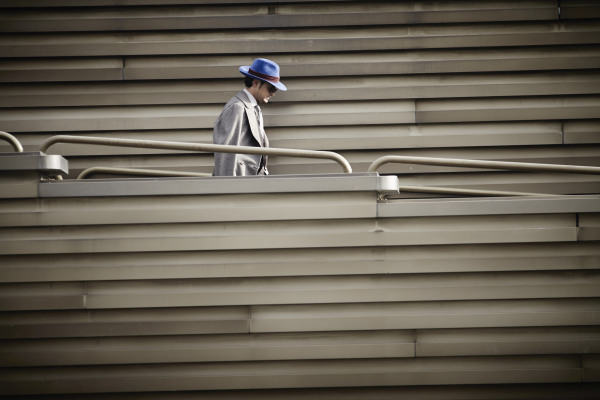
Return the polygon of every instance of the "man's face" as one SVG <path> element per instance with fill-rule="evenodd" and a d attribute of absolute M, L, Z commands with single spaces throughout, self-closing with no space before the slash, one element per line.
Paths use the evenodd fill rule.
<path fill-rule="evenodd" d="M 268 103 L 271 98 L 276 94 L 277 88 L 270 84 L 271 83 L 255 80 L 253 83 L 253 87 L 254 91 L 253 95 L 259 104 L 264 104 Z"/>

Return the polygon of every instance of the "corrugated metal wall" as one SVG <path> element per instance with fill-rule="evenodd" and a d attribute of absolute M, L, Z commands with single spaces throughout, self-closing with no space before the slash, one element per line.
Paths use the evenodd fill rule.
<path fill-rule="evenodd" d="M 600 341 L 600 197 L 596 195 L 492 199 L 418 199 L 377 202 L 383 178 L 371 173 L 298 177 L 117 180 L 45 182 L 38 185 L 39 196 L 0 200 L 0 394 L 85 399 L 287 398 L 416 399 L 589 399 L 598 393 Z"/>
<path fill-rule="evenodd" d="M 600 165 L 600 5 L 595 0 L 451 1 L 266 1 L 256 5 L 244 1 L 92 0 L 84 2 L 65 0 L 4 0 L 0 18 L 0 129 L 15 134 L 29 150 L 36 150 L 45 137 L 62 133 L 210 143 L 213 123 L 225 102 L 242 87 L 238 66 L 249 64 L 255 56 L 266 56 L 279 62 L 289 91 L 276 96 L 273 104 L 263 108 L 272 146 L 338 151 L 348 158 L 355 171 L 364 171 L 375 158 L 389 154 Z M 555 193 L 599 193 L 598 178 L 525 173 L 463 174 L 454 169 L 389 165 L 381 173 L 414 174 L 406 177 L 406 184 L 472 187 Z M 90 166 L 119 166 L 212 172 L 212 155 L 64 145 L 51 150 L 69 157 L 72 175 Z M 274 174 L 337 172 L 336 166 L 328 162 L 273 157 L 271 170 Z"/>
<path fill-rule="evenodd" d="M 27 183 L 38 196 L 19 198 L 0 192 L 0 395 L 37 398 L 116 399 L 250 399 L 257 398 L 380 399 L 590 399 L 598 396 L 600 373 L 600 201 L 597 195 L 498 199 L 404 199 L 379 202 L 376 175 L 323 176 L 310 178 L 129 180 Z M 261 55 L 279 61 L 288 90 L 263 110 L 273 146 L 339 151 L 359 173 L 379 156 L 391 154 L 600 165 L 600 4 L 596 1 L 497 1 L 491 2 L 269 1 L 259 5 L 239 1 L 93 0 L 3 0 L 0 18 L 0 129 L 14 134 L 32 151 L 47 137 L 61 133 L 210 143 L 213 122 L 226 100 L 242 87 L 238 67 Z M 451 168 L 387 165 L 380 171 L 399 174 L 402 183 L 558 193 L 599 193 L 600 179 L 596 176 L 462 171 Z M 159 168 L 211 172 L 211 155 L 58 144 L 50 150 L 68 157 L 72 175 L 94 165 Z M 271 157 L 273 174 L 340 172 L 331 162 Z"/>

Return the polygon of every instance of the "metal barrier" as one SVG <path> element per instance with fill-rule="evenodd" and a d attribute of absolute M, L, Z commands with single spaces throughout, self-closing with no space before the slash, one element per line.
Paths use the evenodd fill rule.
<path fill-rule="evenodd" d="M 23 152 L 23 148 L 21 144 L 16 137 L 6 132 L 2 131 L 0 131 L 0 139 L 6 140 L 7 141 L 11 144 L 15 151 L 16 152 Z"/>
<path fill-rule="evenodd" d="M 81 172 L 76 179 L 84 179 L 91 175 L 99 173 L 104 173 L 120 175 L 126 175 L 162 177 L 209 177 L 213 175 L 209 173 L 200 173 L 180 171 L 159 170 L 149 169 L 119 168 L 109 167 L 90 167 Z"/>
<path fill-rule="evenodd" d="M 351 173 L 352 169 L 348 161 L 343 157 L 336 153 L 328 151 L 321 151 L 275 148 L 267 148 L 244 146 L 236 146 L 196 143 L 174 142 L 110 138 L 58 135 L 50 138 L 43 142 L 40 147 L 40 152 L 46 152 L 48 148 L 57 143 L 66 143 L 87 144 L 111 146 L 161 149 L 170 150 L 193 151 L 225 153 L 252 154 L 275 156 L 284 156 L 308 158 L 327 159 L 337 162 L 343 169 L 347 173 Z"/>
<path fill-rule="evenodd" d="M 406 156 L 384 156 L 374 161 L 368 168 L 368 172 L 376 172 L 378 168 L 385 164 L 392 163 L 415 164 L 425 165 L 446 166 L 472 168 L 494 169 L 539 172 L 557 172 L 568 173 L 591 174 L 600 174 L 600 167 L 547 164 L 497 161 L 435 158 Z"/>
<path fill-rule="evenodd" d="M 213 174 L 181 171 L 146 169 L 123 168 L 105 167 L 90 167 L 81 172 L 76 179 L 85 179 L 94 174 L 99 173 L 103 173 L 119 175 L 123 175 L 161 177 L 211 177 Z M 553 195 L 536 193 L 505 191 L 499 191 L 472 189 L 462 189 L 434 187 L 408 186 L 399 186 L 398 190 L 407 192 L 445 194 L 474 196 L 496 197 L 501 196 L 555 196 Z"/>
<path fill-rule="evenodd" d="M 459 159 L 452 159 L 406 156 L 384 156 L 374 161 L 368 168 L 368 172 L 376 172 L 378 168 L 385 164 L 394 163 L 413 164 L 443 166 L 474 168 L 509 170 L 537 172 L 554 172 L 588 174 L 600 174 L 600 167 L 547 164 L 512 162 Z M 473 189 L 465 189 L 419 186 L 399 186 L 400 191 L 459 195 L 478 196 L 553 196 L 551 194 L 500 191 L 496 191 Z"/>
<path fill-rule="evenodd" d="M 255 154 L 326 159 L 330 159 L 340 164 L 346 173 L 351 173 L 352 169 L 348 161 L 340 155 L 334 152 L 275 148 L 265 148 L 242 146 L 233 146 L 209 144 L 127 139 L 60 135 L 49 138 L 41 144 L 40 151 L 44 152 L 53 145 L 59 143 L 90 144 L 97 145 L 191 151 Z M 376 172 L 380 166 L 390 163 L 398 163 L 470 168 L 475 168 L 540 172 L 552 172 L 590 174 L 600 174 L 600 167 L 531 163 L 439 158 L 404 156 L 384 156 L 374 161 L 369 167 L 367 172 Z M 400 186 L 399 190 L 414 192 L 479 196 L 546 196 L 549 194 L 533 193 L 436 187 L 416 186 Z M 77 179 L 83 179 L 94 173 L 106 173 L 126 175 L 156 176 L 171 177 L 181 176 L 186 177 L 204 177 L 212 175 L 204 173 L 141 169 L 102 167 L 92 167 L 85 170 L 79 175 Z"/>
<path fill-rule="evenodd" d="M 495 190 L 473 189 L 446 188 L 442 187 L 424 186 L 407 186 L 399 185 L 399 191 L 402 192 L 426 193 L 435 194 L 454 195 L 467 196 L 496 197 L 529 196 L 557 196 L 554 194 L 533 193 L 527 192 L 501 191 Z"/>

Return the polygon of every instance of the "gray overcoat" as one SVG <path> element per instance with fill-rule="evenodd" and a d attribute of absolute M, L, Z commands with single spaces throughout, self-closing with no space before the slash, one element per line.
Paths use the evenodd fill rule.
<path fill-rule="evenodd" d="M 213 133 L 213 144 L 219 144 L 262 147 L 260 126 L 252 104 L 246 93 L 242 90 L 238 94 L 228 101 L 215 123 Z M 258 175 L 263 156 L 250 154 L 215 153 L 215 161 L 214 176 L 233 176 Z M 265 147 L 268 147 L 268 141 L 265 134 Z M 266 171 L 266 156 L 264 156 L 264 163 Z"/>

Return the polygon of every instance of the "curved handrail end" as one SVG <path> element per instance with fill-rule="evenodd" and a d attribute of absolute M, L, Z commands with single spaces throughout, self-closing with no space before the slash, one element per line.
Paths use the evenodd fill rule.
<path fill-rule="evenodd" d="M 11 144 L 15 151 L 16 152 L 22 153 L 24 151 L 22 146 L 18 139 L 14 136 L 7 132 L 1 131 L 0 132 L 0 139 L 3 139 L 7 141 Z"/>

